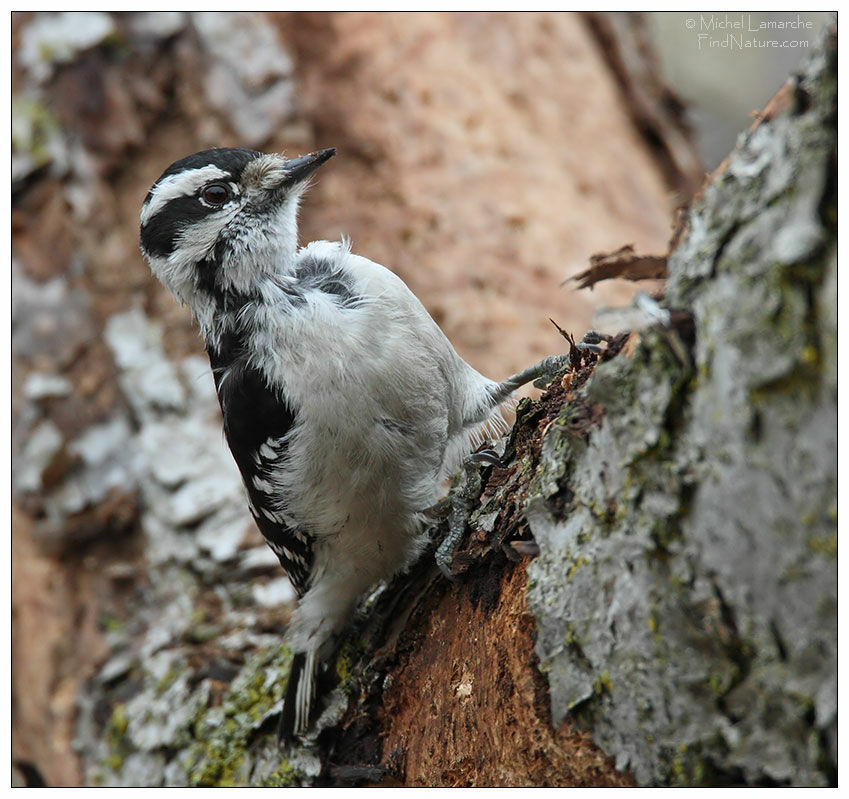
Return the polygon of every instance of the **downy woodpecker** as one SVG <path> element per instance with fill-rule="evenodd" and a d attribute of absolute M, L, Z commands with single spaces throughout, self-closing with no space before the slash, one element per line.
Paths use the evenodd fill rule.
<path fill-rule="evenodd" d="M 197 153 L 171 164 L 150 190 L 140 212 L 140 249 L 155 275 L 196 317 L 209 357 L 222 412 L 225 436 L 243 478 L 252 515 L 300 597 L 286 636 L 295 654 L 281 721 L 281 735 L 303 734 L 309 724 L 319 662 L 327 656 L 364 590 L 409 565 L 424 549 L 423 512 L 438 500 L 442 483 L 470 451 L 470 437 L 498 415 L 498 409 L 520 385 L 565 367 L 565 357 L 552 357 L 498 384 L 463 361 L 418 299 L 392 271 L 351 252 L 349 242 L 316 241 L 298 248 L 296 219 L 300 199 L 312 173 L 336 152 L 330 148 L 292 159 L 245 149 L 221 148 Z"/>

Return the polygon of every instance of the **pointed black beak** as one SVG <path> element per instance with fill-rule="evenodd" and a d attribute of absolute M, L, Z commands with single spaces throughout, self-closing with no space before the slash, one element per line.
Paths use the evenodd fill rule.
<path fill-rule="evenodd" d="M 302 156 L 292 159 L 287 162 L 285 167 L 287 175 L 284 185 L 290 186 L 301 182 L 305 179 L 335 154 L 336 148 L 327 148 Z"/>

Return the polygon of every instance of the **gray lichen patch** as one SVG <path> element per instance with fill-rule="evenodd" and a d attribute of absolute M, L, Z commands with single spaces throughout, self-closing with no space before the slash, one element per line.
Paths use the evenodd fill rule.
<path fill-rule="evenodd" d="M 596 741 L 643 784 L 828 784 L 836 773 L 836 514 L 835 251 L 832 171 L 835 142 L 835 52 L 831 41 L 797 81 L 795 103 L 742 138 L 726 169 L 689 213 L 686 235 L 670 258 L 666 303 L 693 314 L 695 330 L 691 364 L 683 363 L 662 328 L 642 332 L 637 343 L 599 367 L 577 398 L 604 406 L 602 424 L 590 430 L 586 443 L 571 440 L 564 424 L 550 425 L 543 443 L 539 477 L 527 503 L 528 522 L 542 552 L 529 569 L 529 598 L 539 626 L 537 652 L 550 684 L 553 723 L 572 717 L 592 730 Z M 569 501 L 559 508 L 552 498 L 568 489 Z"/>

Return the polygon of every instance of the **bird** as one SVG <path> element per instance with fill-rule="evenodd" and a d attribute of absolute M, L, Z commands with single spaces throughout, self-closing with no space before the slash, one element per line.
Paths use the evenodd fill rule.
<path fill-rule="evenodd" d="M 140 212 L 140 250 L 155 276 L 195 317 L 210 363 L 222 414 L 224 435 L 243 479 L 250 513 L 293 585 L 298 600 L 285 634 L 293 656 L 279 727 L 282 740 L 306 734 L 314 711 L 318 669 L 331 653 L 365 589 L 412 565 L 426 548 L 425 513 L 441 497 L 444 482 L 470 453 L 476 433 L 503 420 L 499 410 L 522 384 L 554 374 L 566 365 L 566 356 L 551 356 L 501 382 L 489 379 L 463 360 L 417 297 L 393 271 L 353 252 L 350 240 L 314 241 L 299 247 L 297 218 L 300 202 L 315 172 L 337 152 L 331 147 L 293 158 L 244 148 L 214 148 L 190 155 L 172 163 L 149 190 Z"/>

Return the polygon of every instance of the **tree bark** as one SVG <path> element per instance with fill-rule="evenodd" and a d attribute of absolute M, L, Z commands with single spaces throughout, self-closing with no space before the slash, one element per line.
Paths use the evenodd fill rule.
<path fill-rule="evenodd" d="M 52 784 L 179 785 L 268 784 L 551 785 L 828 783 L 835 776 L 835 331 L 834 40 L 787 96 L 787 104 L 756 128 L 688 216 L 688 229 L 668 262 L 667 301 L 674 321 L 613 339 L 600 362 L 586 355 L 538 401 L 524 400 L 501 467 L 486 467 L 452 584 L 427 561 L 368 599 L 329 676 L 328 704 L 314 745 L 280 752 L 273 731 L 289 663 L 279 602 L 287 591 L 246 518 L 237 475 L 224 445 L 207 369 L 189 320 L 152 281 L 135 253 L 138 206 L 164 165 L 201 146 L 234 142 L 302 150 L 341 142 L 352 157 L 319 185 L 305 206 L 305 240 L 345 229 L 365 254 L 397 267 L 474 365 L 504 374 L 543 355 L 551 286 L 591 253 L 634 240 L 638 251 L 661 252 L 668 217 L 664 179 L 619 104 L 616 85 L 577 19 L 562 15 L 288 15 L 271 18 L 296 55 L 294 67 L 276 33 L 260 16 L 235 14 L 225 41 L 210 17 L 163 15 L 92 19 L 94 43 L 63 64 L 16 66 L 17 117 L 31 124 L 15 192 L 15 449 L 13 751 L 22 779 Z M 563 300 L 561 327 L 584 329 L 592 304 L 582 297 L 580 306 Z M 605 137 L 581 126 L 594 97 L 605 107 Z M 24 32 L 40 15 L 15 20 L 15 50 L 35 54 Z M 235 44 L 241 40 L 268 56 L 260 71 Z M 517 313 L 512 292 L 542 313 Z M 563 83 L 564 63 L 583 80 Z"/>

